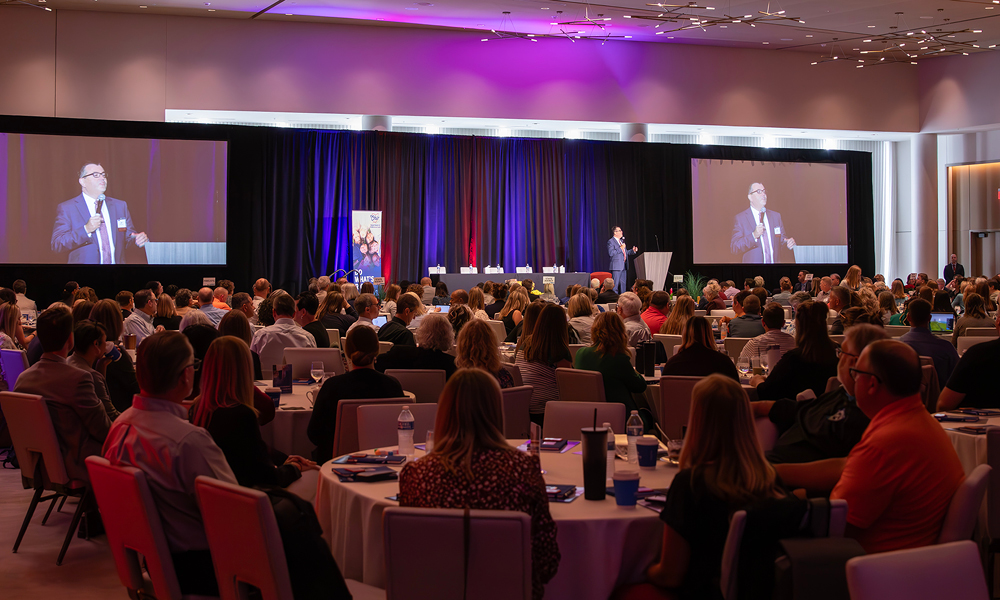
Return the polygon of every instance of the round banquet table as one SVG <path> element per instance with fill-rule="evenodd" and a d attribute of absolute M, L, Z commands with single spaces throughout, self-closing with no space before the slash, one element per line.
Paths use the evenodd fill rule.
<path fill-rule="evenodd" d="M 618 508 L 611 496 L 602 501 L 587 501 L 581 496 L 569 503 L 549 502 L 550 512 L 558 528 L 557 538 L 561 555 L 558 573 L 546 586 L 546 598 L 606 600 L 620 584 L 643 581 L 645 568 L 657 558 L 662 545 L 663 527 L 656 512 L 640 506 L 630 509 Z M 386 498 L 399 493 L 398 481 L 367 483 L 342 483 L 332 470 L 335 464 L 328 462 L 321 469 L 315 506 L 325 537 L 344 576 L 384 589 L 385 585 L 382 510 L 399 504 Z M 577 446 L 564 453 L 542 452 L 541 461 L 546 484 L 572 484 L 582 487 L 582 457 Z M 658 489 L 668 487 L 678 468 L 659 461 L 655 470 L 640 470 L 640 486 Z M 624 462 L 617 460 L 618 469 L 624 468 Z M 424 455 L 417 449 L 417 459 Z"/>
<path fill-rule="evenodd" d="M 966 476 L 979 465 L 987 463 L 987 435 L 969 434 L 953 430 L 967 423 L 947 422 L 940 422 L 952 443 L 957 453 Z M 968 425 L 983 425 L 1000 426 L 1000 416 L 990 418 L 981 418 L 980 423 L 968 423 Z"/>

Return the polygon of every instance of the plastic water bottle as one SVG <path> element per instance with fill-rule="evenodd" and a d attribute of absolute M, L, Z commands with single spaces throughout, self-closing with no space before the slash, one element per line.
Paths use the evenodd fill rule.
<path fill-rule="evenodd" d="M 607 455 L 606 478 L 611 479 L 615 471 L 615 460 L 616 450 L 615 435 L 611 427 L 610 423 L 606 422 L 602 424 L 608 431 Z"/>
<path fill-rule="evenodd" d="M 404 406 L 398 418 L 397 426 L 398 442 L 398 453 L 405 456 L 410 457 L 415 456 L 414 439 L 414 419 L 409 410 L 409 406 Z"/>
<path fill-rule="evenodd" d="M 626 425 L 626 430 L 628 445 L 628 465 L 633 466 L 638 465 L 637 444 L 637 439 L 643 435 L 643 423 L 639 415 L 637 410 L 632 410 Z"/>
<path fill-rule="evenodd" d="M 719 329 L 720 333 L 720 339 L 725 340 L 728 335 L 728 324 L 720 321 Z"/>

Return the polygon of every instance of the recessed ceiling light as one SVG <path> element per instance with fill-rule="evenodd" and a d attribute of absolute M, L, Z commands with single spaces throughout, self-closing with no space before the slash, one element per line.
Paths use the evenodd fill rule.
<path fill-rule="evenodd" d="M 763 43 L 762 41 L 762 44 L 767 45 L 770 43 L 768 41 L 764 41 Z"/>
<path fill-rule="evenodd" d="M 793 41 L 793 39 L 791 38 L 782 38 L 781 41 Z"/>
<path fill-rule="evenodd" d="M 813 38 L 814 36 L 810 34 L 809 34 L 804 37 L 808 38 Z"/>
<path fill-rule="evenodd" d="M 870 28 L 874 28 L 877 26 L 873 25 L 870 25 L 866 27 Z"/>
<path fill-rule="evenodd" d="M 982 33 L 982 30 L 976 29 L 978 30 L 974 30 L 971 32 L 976 33 Z"/>
<path fill-rule="evenodd" d="M 541 7 L 541 10 L 548 10 L 551 8 L 547 7 Z M 628 18 L 627 16 L 626 18 Z"/>

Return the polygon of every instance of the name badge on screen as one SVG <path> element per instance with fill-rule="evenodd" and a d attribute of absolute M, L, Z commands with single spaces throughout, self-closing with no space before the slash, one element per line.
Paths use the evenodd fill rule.
<path fill-rule="evenodd" d="M 126 219 L 122 218 L 117 220 L 117 225 L 118 231 L 125 232 L 127 227 L 127 223 Z"/>
<path fill-rule="evenodd" d="M 776 235 L 780 235 L 781 233 L 781 228 L 779 227 L 775 227 L 774 230 L 774 234 Z M 121 222 L 120 220 L 119 223 Z"/>

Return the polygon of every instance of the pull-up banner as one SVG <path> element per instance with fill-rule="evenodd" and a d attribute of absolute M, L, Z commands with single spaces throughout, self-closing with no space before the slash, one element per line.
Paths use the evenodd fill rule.
<path fill-rule="evenodd" d="M 354 283 L 372 282 L 374 278 L 382 276 L 381 250 L 382 232 L 382 211 L 352 211 L 352 267 L 355 271 L 354 276 Z"/>

